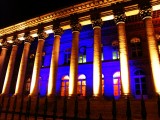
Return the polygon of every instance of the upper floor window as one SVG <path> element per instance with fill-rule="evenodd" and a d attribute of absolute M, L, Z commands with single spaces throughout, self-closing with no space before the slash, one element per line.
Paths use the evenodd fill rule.
<path fill-rule="evenodd" d="M 64 60 L 64 64 L 70 64 L 71 51 L 71 48 L 69 48 L 65 50 Z"/>
<path fill-rule="evenodd" d="M 86 47 L 82 46 L 81 48 L 80 46 L 79 52 L 79 56 L 78 63 L 86 63 Z"/>
<path fill-rule="evenodd" d="M 146 78 L 144 72 L 141 70 L 137 70 L 137 72 L 136 70 L 134 74 L 135 86 L 135 91 L 136 95 L 146 95 L 147 93 L 147 89 L 146 85 L 147 87 L 146 82 Z"/>
<path fill-rule="evenodd" d="M 142 55 L 142 48 L 140 38 L 135 37 L 130 40 L 131 46 L 131 51 L 132 57 L 141 57 Z"/>
<path fill-rule="evenodd" d="M 116 40 L 112 42 L 113 51 L 112 52 L 112 59 L 114 60 L 119 59 L 119 44 L 117 40 Z"/>

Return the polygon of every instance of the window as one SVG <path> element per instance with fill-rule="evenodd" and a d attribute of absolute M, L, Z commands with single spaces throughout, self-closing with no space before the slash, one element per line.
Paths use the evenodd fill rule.
<path fill-rule="evenodd" d="M 80 46 L 79 53 L 79 58 L 78 63 L 86 63 L 86 47 L 82 46 L 81 48 Z"/>
<path fill-rule="evenodd" d="M 120 96 L 121 94 L 121 85 L 120 72 L 119 71 L 115 73 L 114 72 L 113 79 L 113 86 L 114 92 L 114 96 Z"/>
<path fill-rule="evenodd" d="M 119 44 L 117 40 L 116 40 L 112 42 L 113 51 L 112 52 L 112 59 L 114 60 L 119 59 Z"/>
<path fill-rule="evenodd" d="M 70 63 L 71 51 L 71 49 L 69 48 L 65 50 L 64 63 L 65 64 L 69 65 Z"/>
<path fill-rule="evenodd" d="M 68 96 L 69 82 L 69 77 L 70 76 L 66 75 L 62 78 L 61 87 L 61 96 Z"/>
<path fill-rule="evenodd" d="M 146 78 L 144 72 L 142 70 L 138 70 L 134 73 L 135 77 L 134 75 L 135 85 L 135 91 L 136 95 L 146 95 L 147 93 L 146 82 Z"/>
<path fill-rule="evenodd" d="M 142 49 L 141 42 L 139 38 L 133 37 L 135 38 L 132 38 L 130 42 L 131 42 L 131 51 L 132 57 L 135 57 L 133 58 L 137 57 L 141 57 L 142 55 Z"/>
<path fill-rule="evenodd" d="M 86 76 L 83 74 L 82 74 L 78 77 L 78 81 L 77 92 L 78 96 L 86 96 Z"/>

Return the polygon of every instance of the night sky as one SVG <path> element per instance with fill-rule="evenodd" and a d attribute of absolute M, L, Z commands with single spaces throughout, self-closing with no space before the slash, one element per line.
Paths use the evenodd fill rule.
<path fill-rule="evenodd" d="M 70 6 L 74 4 L 76 4 L 87 1 L 89 0 L 1 0 L 0 7 L 0 29 L 1 29 L 8 26 L 24 21 L 34 17 L 36 17 L 47 13 L 50 12 Z"/>

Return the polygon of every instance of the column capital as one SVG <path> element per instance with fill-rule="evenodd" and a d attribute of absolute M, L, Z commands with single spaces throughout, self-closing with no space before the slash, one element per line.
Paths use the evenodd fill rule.
<path fill-rule="evenodd" d="M 43 31 L 40 31 L 36 34 L 38 34 L 38 40 L 45 40 L 48 36 L 48 34 L 47 33 Z"/>
<path fill-rule="evenodd" d="M 80 32 L 80 31 L 82 27 L 80 23 L 79 22 L 78 15 L 76 14 L 69 16 L 71 17 L 70 24 L 71 27 L 73 32 L 76 31 Z"/>
<path fill-rule="evenodd" d="M 63 29 L 61 27 L 53 29 L 54 33 L 54 36 L 59 35 L 60 37 L 63 33 Z"/>
<path fill-rule="evenodd" d="M 60 20 L 59 19 L 55 19 L 54 21 L 53 19 L 53 26 L 54 36 L 58 35 L 61 36 L 63 32 L 63 30 L 60 26 Z"/>
<path fill-rule="evenodd" d="M 2 43 L 2 48 L 7 48 L 11 45 L 6 41 Z"/>
<path fill-rule="evenodd" d="M 102 19 L 98 19 L 94 20 L 91 20 L 93 29 L 96 27 L 100 27 L 104 24 L 103 23 Z"/>
<path fill-rule="evenodd" d="M 100 16 L 98 9 L 94 9 L 92 10 L 91 11 L 91 15 L 90 15 L 93 29 L 96 27 L 101 27 L 103 24 L 103 22 Z"/>
<path fill-rule="evenodd" d="M 140 11 L 139 13 L 141 18 L 143 20 L 146 18 L 152 18 L 152 8 L 146 8 L 141 10 Z"/>
<path fill-rule="evenodd" d="M 118 14 L 114 15 L 114 20 L 116 24 L 123 23 L 125 23 L 126 17 L 124 13 L 120 14 Z"/>
<path fill-rule="evenodd" d="M 13 45 L 17 45 L 17 46 L 23 42 L 17 38 L 16 38 L 14 39 L 13 40 Z"/>
<path fill-rule="evenodd" d="M 35 38 L 26 33 L 24 36 L 25 40 L 25 42 L 27 42 L 31 43 L 34 39 Z"/>
<path fill-rule="evenodd" d="M 144 1 L 146 2 L 141 1 L 139 5 L 140 11 L 139 13 L 141 18 L 142 18 L 143 21 L 145 18 L 151 18 L 152 16 L 152 8 L 149 0 Z"/>

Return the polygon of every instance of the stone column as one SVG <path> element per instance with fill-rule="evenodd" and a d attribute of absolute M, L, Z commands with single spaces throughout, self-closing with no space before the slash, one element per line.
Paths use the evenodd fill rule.
<path fill-rule="evenodd" d="M 47 37 L 47 34 L 44 32 L 40 30 L 38 32 L 38 43 L 36 52 L 36 56 L 35 57 L 33 69 L 31 82 L 30 93 L 31 96 L 37 96 L 39 92 L 39 77 L 41 65 L 42 59 L 42 54 L 43 50 L 44 42 Z"/>
<path fill-rule="evenodd" d="M 11 52 L 9 61 L 6 73 L 4 82 L 2 92 L 2 94 L 9 94 L 10 86 L 12 78 L 14 67 L 16 56 L 18 48 L 18 44 L 21 43 L 17 38 L 16 38 L 13 43 L 12 47 L 12 51 Z"/>
<path fill-rule="evenodd" d="M 93 55 L 94 53 L 93 62 L 93 96 L 97 97 L 101 97 L 102 95 L 102 69 L 101 54 L 102 54 L 101 51 L 102 53 L 101 48 L 101 27 L 103 23 L 100 17 L 99 13 L 96 13 L 91 16 L 92 25 L 94 32 L 94 49 L 93 53 L 94 51 Z"/>
<path fill-rule="evenodd" d="M 128 54 L 127 41 L 126 36 L 125 25 L 125 21 L 126 17 L 125 14 L 121 13 L 120 14 L 116 14 L 114 19 L 117 26 L 118 33 L 119 45 L 120 61 L 120 70 L 121 76 L 122 90 L 122 94 L 126 95 L 130 94 L 130 83 L 129 68 Z"/>
<path fill-rule="evenodd" d="M 21 59 L 20 66 L 17 79 L 16 87 L 15 91 L 15 95 L 21 95 L 23 91 L 24 82 L 26 71 L 28 56 L 30 48 L 30 46 L 31 42 L 35 39 L 34 38 L 28 35 L 25 35 L 25 38 L 23 51 Z"/>
<path fill-rule="evenodd" d="M 78 73 L 78 61 L 79 45 L 79 36 L 81 28 L 81 24 L 79 22 L 77 17 L 76 16 L 71 19 L 72 37 L 72 45 L 71 52 L 70 67 L 70 74 L 69 78 L 70 76 L 69 83 L 69 96 L 75 96 L 77 93 L 77 89 Z"/>
<path fill-rule="evenodd" d="M 53 25 L 54 35 L 54 42 L 52 51 L 52 55 L 50 67 L 49 79 L 48 84 L 48 90 L 47 95 L 49 96 L 57 94 L 55 93 L 56 91 L 55 92 L 56 88 L 56 83 L 57 75 L 58 63 L 59 53 L 60 45 L 60 41 L 61 35 L 63 31 L 62 28 L 59 27 L 59 24 L 57 27 L 54 23 Z"/>
<path fill-rule="evenodd" d="M 146 31 L 147 43 L 149 51 L 150 63 L 152 74 L 153 81 L 156 93 L 160 94 L 160 74 L 159 76 L 160 68 L 160 61 L 159 57 L 158 48 L 157 42 L 155 38 L 154 27 L 153 28 L 152 17 L 152 13 L 151 6 L 144 6 L 146 5 L 142 6 L 140 11 L 140 15 L 145 24 Z"/>
<path fill-rule="evenodd" d="M 0 58 L 0 76 L 2 71 L 2 70 L 4 62 L 8 48 L 8 45 L 10 45 L 6 42 L 4 42 L 2 46 L 2 48 Z"/>

